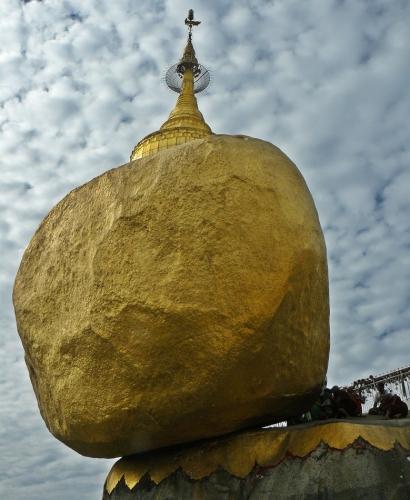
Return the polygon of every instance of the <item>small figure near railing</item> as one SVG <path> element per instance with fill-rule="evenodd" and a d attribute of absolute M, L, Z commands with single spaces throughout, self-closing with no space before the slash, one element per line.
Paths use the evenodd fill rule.
<path fill-rule="evenodd" d="M 369 415 L 378 415 L 388 419 L 389 418 L 403 418 L 407 417 L 408 413 L 408 408 L 406 403 L 396 394 L 386 392 L 385 387 L 383 382 L 378 382 L 377 387 L 378 391 L 375 397 L 374 402 L 373 408 L 369 409 Z"/>

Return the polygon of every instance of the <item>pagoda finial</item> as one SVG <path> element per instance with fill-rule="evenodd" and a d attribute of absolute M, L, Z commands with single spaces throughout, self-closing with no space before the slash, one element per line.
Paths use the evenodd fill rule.
<path fill-rule="evenodd" d="M 192 28 L 193 26 L 197 26 L 202 22 L 200 21 L 195 21 L 194 18 L 194 13 L 193 9 L 189 9 L 188 13 L 188 17 L 185 20 L 185 24 L 188 25 L 189 33 L 189 39 L 193 38 L 192 37 Z"/>
<path fill-rule="evenodd" d="M 195 94 L 203 90 L 209 85 L 210 79 L 209 71 L 198 62 L 192 42 L 192 27 L 197 26 L 202 22 L 194 20 L 194 11 L 190 9 L 184 23 L 188 26 L 188 39 L 182 56 L 179 62 L 175 64 L 167 71 L 165 79 L 169 89 L 179 93 L 177 102 L 165 123 L 161 126 L 159 131 L 149 134 L 138 143 L 131 154 L 131 161 L 157 152 L 164 149 L 210 135 L 212 132 L 199 111 Z"/>
<path fill-rule="evenodd" d="M 168 69 L 165 80 L 170 89 L 178 93 L 182 91 L 184 75 L 189 68 L 191 70 L 194 78 L 194 93 L 200 92 L 206 88 L 209 85 L 210 79 L 209 71 L 198 62 L 192 42 L 192 27 L 197 26 L 202 22 L 194 20 L 194 11 L 190 8 L 187 19 L 185 17 L 185 23 L 188 27 L 188 39 L 182 56 L 179 62 Z"/>

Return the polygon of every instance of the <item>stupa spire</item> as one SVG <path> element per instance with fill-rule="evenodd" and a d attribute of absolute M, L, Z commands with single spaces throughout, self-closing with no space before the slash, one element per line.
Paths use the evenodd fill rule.
<path fill-rule="evenodd" d="M 208 70 L 198 63 L 192 41 L 192 27 L 200 25 L 200 21 L 194 20 L 194 14 L 192 8 L 184 22 L 188 27 L 188 39 L 180 61 L 169 69 L 166 74 L 166 83 L 170 89 L 179 93 L 176 105 L 165 122 L 158 131 L 152 133 L 142 139 L 135 147 L 131 155 L 131 161 L 146 156 L 153 154 L 161 150 L 212 134 L 210 127 L 208 126 L 199 110 L 195 94 L 205 89 L 209 84 L 210 79 Z"/>

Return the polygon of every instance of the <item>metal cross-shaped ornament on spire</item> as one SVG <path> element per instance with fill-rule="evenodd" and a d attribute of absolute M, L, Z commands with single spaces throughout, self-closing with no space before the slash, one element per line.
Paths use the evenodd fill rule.
<path fill-rule="evenodd" d="M 192 28 L 193 26 L 197 26 L 202 22 L 200 21 L 195 21 L 194 18 L 194 13 L 193 9 L 189 9 L 188 13 L 188 17 L 185 19 L 185 23 L 188 27 L 189 31 L 189 37 L 191 40 L 192 36 Z"/>

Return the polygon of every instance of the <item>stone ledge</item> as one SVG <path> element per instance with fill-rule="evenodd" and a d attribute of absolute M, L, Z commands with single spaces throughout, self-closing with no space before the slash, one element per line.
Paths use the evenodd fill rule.
<path fill-rule="evenodd" d="M 111 494 L 122 481 L 130 491 L 143 479 L 157 485 L 179 470 L 188 480 L 199 481 L 221 470 L 237 478 L 245 478 L 251 474 L 255 467 L 274 468 L 289 457 L 302 459 L 308 457 L 322 446 L 329 450 L 346 450 L 361 442 L 375 451 L 392 452 L 410 450 L 410 419 L 390 421 L 367 418 L 346 421 L 334 420 L 283 428 L 270 428 L 237 433 L 224 437 L 178 447 L 169 448 L 123 458 L 114 465 L 107 478 L 105 489 L 107 494 Z M 409 471 L 409 489 L 410 487 L 410 469 Z"/>

